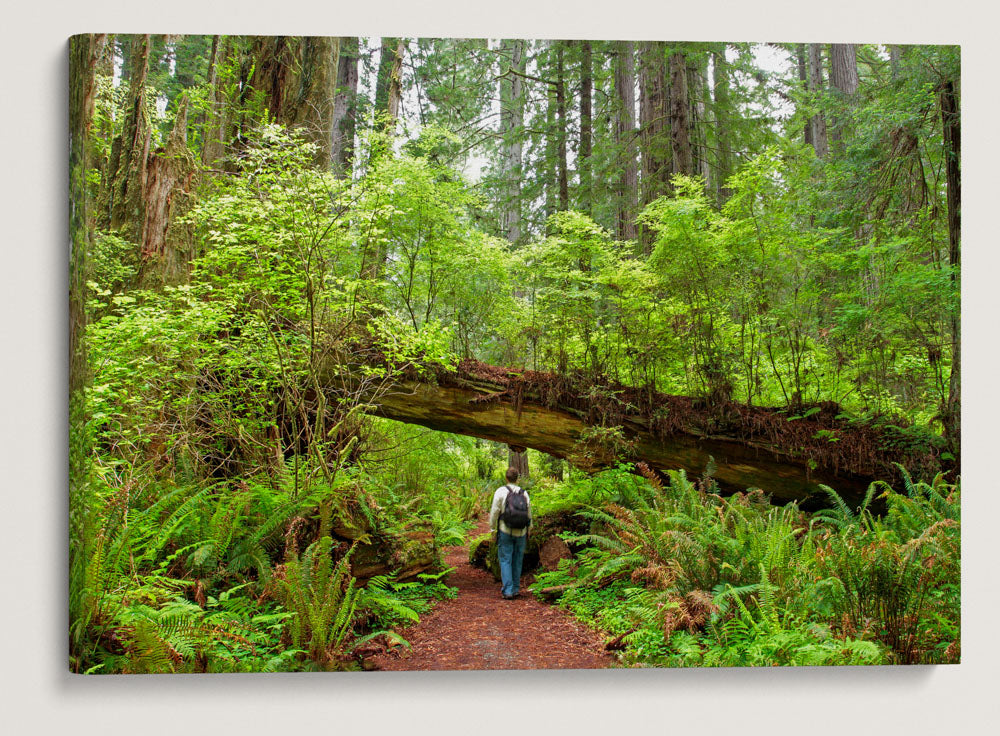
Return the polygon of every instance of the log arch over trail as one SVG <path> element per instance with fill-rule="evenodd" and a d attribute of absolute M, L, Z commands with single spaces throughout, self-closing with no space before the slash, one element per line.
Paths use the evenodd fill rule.
<path fill-rule="evenodd" d="M 885 428 L 844 421 L 836 404 L 820 404 L 796 417 L 777 409 L 757 408 L 729 402 L 713 405 L 690 397 L 674 396 L 576 377 L 504 368 L 466 359 L 455 371 L 439 371 L 435 379 L 401 381 L 374 401 L 373 412 L 383 417 L 443 431 L 533 448 L 567 460 L 587 470 L 597 470 L 626 458 L 662 470 L 684 468 L 690 476 L 700 476 L 711 461 L 715 464 L 713 476 L 725 490 L 763 489 L 777 501 L 801 500 L 820 491 L 819 484 L 827 484 L 849 499 L 859 497 L 874 479 L 895 479 L 894 460 L 917 472 L 941 465 L 936 451 L 930 447 L 886 450 Z"/>

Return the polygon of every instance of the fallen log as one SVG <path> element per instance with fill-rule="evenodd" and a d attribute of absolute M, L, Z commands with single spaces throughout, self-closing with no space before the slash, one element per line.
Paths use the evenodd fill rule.
<path fill-rule="evenodd" d="M 830 486 L 848 500 L 860 498 L 874 479 L 899 480 L 894 462 L 901 462 L 913 475 L 931 473 L 943 467 L 937 447 L 927 441 L 887 434 L 887 428 L 844 420 L 837 405 L 829 403 L 799 408 L 799 414 L 729 402 L 713 405 L 692 397 L 676 396 L 570 376 L 513 369 L 466 360 L 455 371 L 440 371 L 428 378 L 410 377 L 370 397 L 372 414 L 443 431 L 535 449 L 566 460 L 586 470 L 595 471 L 623 462 L 642 462 L 659 471 L 683 469 L 692 477 L 701 477 L 707 470 L 725 492 L 760 488 L 776 502 L 802 501 L 814 495 L 826 500 L 820 484 Z"/>
<path fill-rule="evenodd" d="M 845 472 L 835 473 L 812 470 L 805 459 L 797 459 L 779 451 L 724 437 L 701 436 L 685 433 L 664 437 L 656 436 L 642 419 L 633 416 L 620 426 L 630 446 L 626 457 L 620 457 L 613 447 L 606 447 L 600 441 L 588 439 L 592 425 L 568 411 L 525 401 L 519 407 L 508 401 L 484 401 L 482 392 L 470 389 L 413 382 L 396 386 L 380 398 L 375 412 L 380 416 L 443 431 L 528 447 L 559 457 L 587 470 L 599 470 L 625 459 L 641 461 L 661 471 L 683 469 L 693 476 L 700 476 L 712 461 L 715 466 L 714 479 L 733 490 L 761 488 L 780 501 L 800 500 L 820 490 L 818 485 L 823 483 L 849 495 L 862 494 L 873 479 Z"/>

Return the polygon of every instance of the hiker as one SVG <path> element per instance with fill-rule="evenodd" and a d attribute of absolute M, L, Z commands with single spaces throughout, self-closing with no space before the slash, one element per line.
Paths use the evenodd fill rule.
<path fill-rule="evenodd" d="M 531 521 L 530 500 L 527 492 L 515 484 L 519 477 L 517 469 L 509 467 L 505 475 L 507 483 L 496 490 L 493 499 L 489 519 L 490 527 L 497 533 L 498 559 L 501 571 L 501 593 L 504 600 L 511 600 L 519 596 L 521 569 L 529 525 Z"/>

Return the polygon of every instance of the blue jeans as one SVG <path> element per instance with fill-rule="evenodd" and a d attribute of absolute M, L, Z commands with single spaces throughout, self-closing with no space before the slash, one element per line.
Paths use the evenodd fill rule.
<path fill-rule="evenodd" d="M 499 530 L 498 535 L 498 558 L 501 572 L 502 594 L 506 596 L 515 595 L 519 593 L 522 564 L 527 535 L 516 537 Z"/>

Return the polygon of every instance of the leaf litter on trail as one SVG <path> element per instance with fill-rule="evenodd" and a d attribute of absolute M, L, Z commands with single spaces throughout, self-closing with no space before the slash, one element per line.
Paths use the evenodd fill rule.
<path fill-rule="evenodd" d="M 455 599 L 442 601 L 418 623 L 400 633 L 411 643 L 411 649 L 399 648 L 374 656 L 368 663 L 368 668 L 391 671 L 522 669 L 590 669 L 605 668 L 614 664 L 613 658 L 605 652 L 602 636 L 570 618 L 567 613 L 534 599 L 525 590 L 527 580 L 522 580 L 521 598 L 510 601 L 501 598 L 498 584 L 489 573 L 469 564 L 465 546 L 445 549 L 445 563 L 455 569 L 446 582 L 459 590 Z M 484 523 L 480 532 L 487 531 Z"/>

